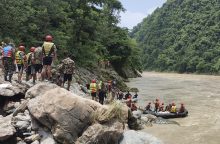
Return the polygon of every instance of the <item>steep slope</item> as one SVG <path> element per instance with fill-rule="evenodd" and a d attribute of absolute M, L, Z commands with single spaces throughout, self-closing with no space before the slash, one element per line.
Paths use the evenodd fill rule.
<path fill-rule="evenodd" d="M 142 23 L 138 24 L 133 30 L 131 34 L 132 37 L 136 38 L 139 45 L 144 51 L 144 63 L 145 69 L 150 70 L 167 71 L 188 72 L 211 73 L 218 73 L 220 69 L 220 1 L 212 0 L 168 0 L 163 6 L 162 8 L 158 8 L 153 14 L 144 19 Z"/>

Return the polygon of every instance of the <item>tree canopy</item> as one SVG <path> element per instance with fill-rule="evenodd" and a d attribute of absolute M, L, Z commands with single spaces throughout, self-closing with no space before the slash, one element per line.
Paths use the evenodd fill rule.
<path fill-rule="evenodd" d="M 140 51 L 137 47 L 135 41 L 128 36 L 128 30 L 117 26 L 120 19 L 119 12 L 124 11 L 122 4 L 117 0 L 36 0 L 2 0 L 0 3 L 0 40 L 9 37 L 17 44 L 24 43 L 26 47 L 37 46 L 41 46 L 45 35 L 50 34 L 54 37 L 54 41 L 58 48 L 58 54 L 61 58 L 65 57 L 68 52 L 80 66 L 96 66 L 100 59 L 106 59 L 110 61 L 115 69 L 120 72 L 120 69 L 127 67 L 134 69 L 141 70 L 141 63 L 139 57 Z"/>
<path fill-rule="evenodd" d="M 131 33 L 132 37 L 136 38 L 139 45 L 143 50 L 144 60 L 144 65 L 145 69 L 151 70 L 166 71 L 189 72 L 208 73 L 219 73 L 220 67 L 220 40 L 219 42 L 220 34 L 220 1 L 211 0 L 169 0 L 160 8 L 156 9 L 156 11 L 152 14 L 146 18 L 139 24 L 135 27 Z"/>

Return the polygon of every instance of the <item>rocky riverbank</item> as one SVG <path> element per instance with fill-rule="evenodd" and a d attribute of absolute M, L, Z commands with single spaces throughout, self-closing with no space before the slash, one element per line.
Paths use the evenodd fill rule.
<path fill-rule="evenodd" d="M 68 91 L 54 84 L 47 82 L 38 82 L 34 87 L 30 82 L 19 84 L 15 81 L 8 83 L 3 81 L 2 74 L 0 76 L 0 130 L 0 143 L 9 144 L 54 144 L 58 143 L 67 144 L 73 143 L 80 144 L 90 144 L 94 143 L 101 144 L 133 144 L 134 141 L 129 138 L 135 136 L 135 141 L 143 140 L 143 134 L 135 131 L 130 131 L 130 129 L 141 129 L 140 121 L 137 116 L 133 115 L 129 110 L 126 105 L 120 102 L 115 102 L 108 105 L 101 105 L 95 101 L 89 99 L 91 98 L 79 89 L 82 87 L 75 82 L 71 87 L 71 91 Z M 85 69 L 84 73 L 76 74 L 74 79 L 83 81 L 91 78 Z M 145 144 L 146 143 L 152 144 L 152 140 L 148 137 L 144 137 Z M 156 138 L 154 141 L 161 143 Z M 146 123 L 149 118 L 145 117 Z M 87 77 L 82 77 L 87 74 Z"/>

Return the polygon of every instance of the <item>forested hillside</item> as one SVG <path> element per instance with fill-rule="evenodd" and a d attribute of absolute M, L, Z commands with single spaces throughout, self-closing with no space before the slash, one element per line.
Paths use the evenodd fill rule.
<path fill-rule="evenodd" d="M 138 42 L 140 47 L 144 50 L 144 65 L 147 70 L 169 71 L 186 72 L 211 73 L 218 73 L 220 69 L 220 0 L 167 0 L 167 1 L 162 8 L 158 8 L 153 14 L 144 19 L 142 23 L 138 24 L 132 31 L 131 36 L 136 38 Z"/>
<path fill-rule="evenodd" d="M 98 61 L 103 60 L 110 60 L 114 68 L 120 73 L 123 68 L 129 68 L 141 70 L 140 55 L 139 57 L 140 52 L 136 45 L 135 41 L 129 38 L 128 31 L 117 26 L 119 19 L 119 12 L 123 11 L 124 9 L 121 3 L 117 0 L 0 0 L 0 39 L 2 40 L 8 37 L 13 40 L 15 44 L 24 43 L 26 47 L 35 46 L 41 46 L 45 35 L 50 34 L 54 37 L 54 41 L 58 48 L 58 53 L 60 59 L 70 53 L 78 65 L 86 67 L 92 67 L 97 66 Z"/>

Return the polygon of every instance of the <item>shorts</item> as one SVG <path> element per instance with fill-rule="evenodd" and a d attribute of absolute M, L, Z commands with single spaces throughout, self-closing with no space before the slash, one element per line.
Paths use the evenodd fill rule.
<path fill-rule="evenodd" d="M 96 97 L 96 92 L 94 92 L 92 93 L 91 94 L 92 97 Z"/>
<path fill-rule="evenodd" d="M 52 63 L 52 57 L 47 56 L 43 58 L 43 65 L 51 65 Z"/>
<path fill-rule="evenodd" d="M 18 72 L 21 73 L 23 72 L 24 66 L 23 64 L 17 64 Z"/>
<path fill-rule="evenodd" d="M 41 73 L 42 72 L 42 68 L 43 68 L 42 64 L 37 64 L 33 65 L 35 66 L 35 72 Z"/>
<path fill-rule="evenodd" d="M 33 65 L 29 66 L 28 66 L 26 73 L 29 75 L 32 75 L 36 73 L 35 68 L 35 66 Z"/>
<path fill-rule="evenodd" d="M 72 74 L 64 74 L 64 82 L 68 81 L 72 81 Z"/>

